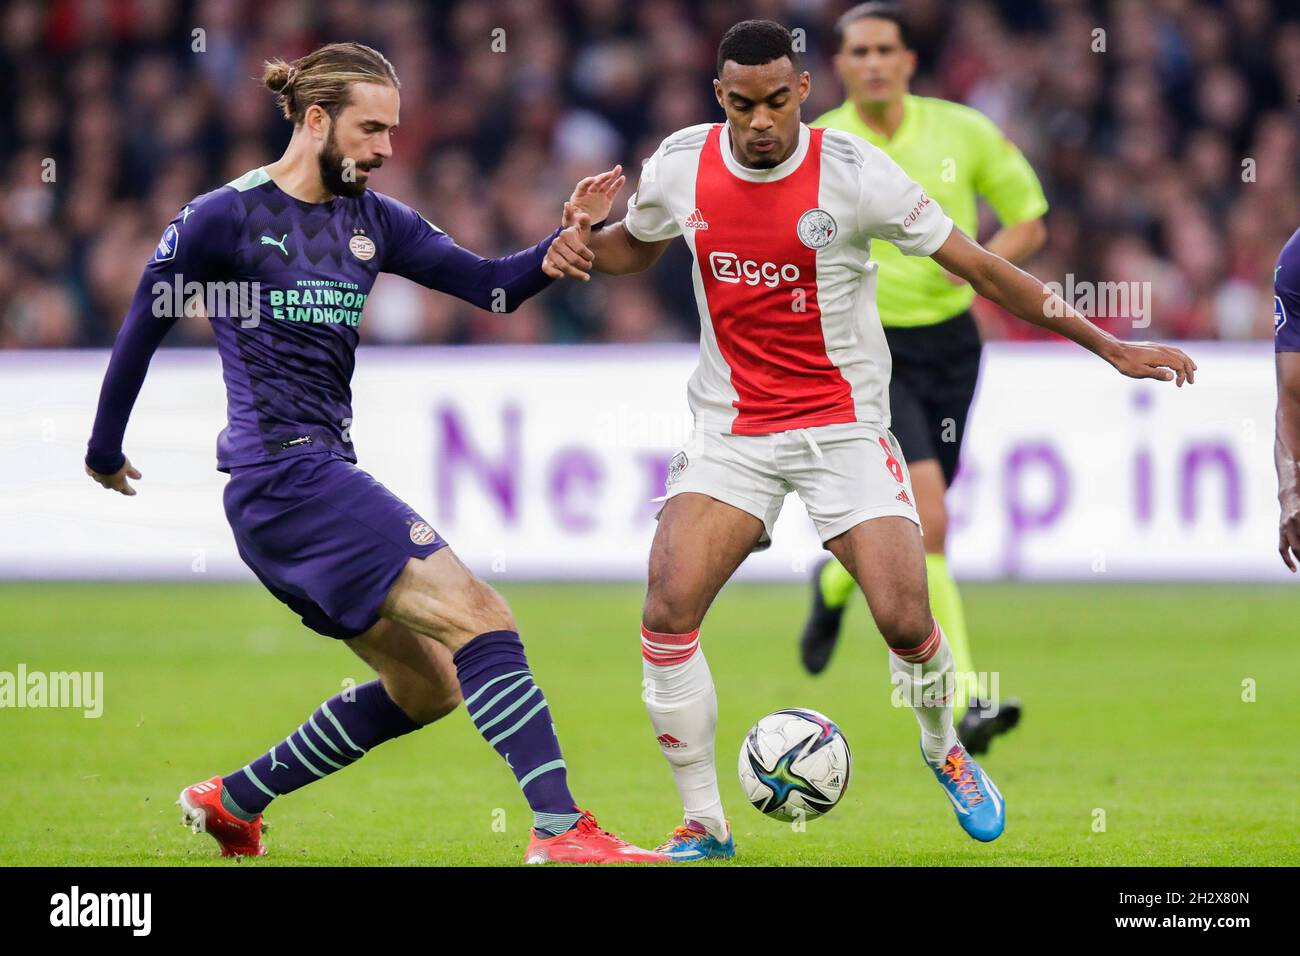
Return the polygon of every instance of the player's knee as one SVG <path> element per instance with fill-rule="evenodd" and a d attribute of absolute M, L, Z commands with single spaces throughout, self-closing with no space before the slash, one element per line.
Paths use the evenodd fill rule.
<path fill-rule="evenodd" d="M 449 617 L 455 623 L 457 634 L 453 635 L 454 643 L 458 646 L 485 632 L 505 630 L 516 631 L 517 627 L 513 614 L 507 602 L 494 588 L 476 577 L 471 577 L 460 596 L 459 606 Z"/>
<path fill-rule="evenodd" d="M 703 612 L 698 608 L 698 603 L 684 596 L 665 591 L 653 591 L 648 594 L 643 608 L 642 623 L 647 630 L 658 633 L 671 634 L 683 634 L 699 628 Z"/>
<path fill-rule="evenodd" d="M 484 630 L 517 630 L 517 625 L 507 601 L 493 588 L 484 582 L 479 581 L 483 611 Z"/>
<path fill-rule="evenodd" d="M 932 632 L 934 621 L 928 607 L 913 606 L 909 603 L 897 602 L 875 611 L 874 615 L 877 626 L 888 645 L 895 648 L 917 647 L 926 640 Z"/>

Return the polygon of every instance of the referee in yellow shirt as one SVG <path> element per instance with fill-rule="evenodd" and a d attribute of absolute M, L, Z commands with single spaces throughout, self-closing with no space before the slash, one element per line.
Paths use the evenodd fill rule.
<path fill-rule="evenodd" d="M 998 216 L 1002 227 L 984 246 L 1012 262 L 1025 259 L 1044 243 L 1046 202 L 1040 183 L 1023 155 L 986 116 L 964 105 L 908 93 L 918 58 L 910 46 L 906 21 L 898 4 L 871 1 L 849 9 L 837 22 L 835 66 L 849 97 L 810 125 L 841 129 L 865 139 L 889 155 L 936 200 L 959 228 L 973 236 L 978 231 L 977 197 L 982 197 Z M 929 258 L 905 256 L 889 243 L 872 243 L 871 258 L 878 263 L 876 302 L 893 358 L 890 398 L 893 431 L 907 460 L 923 530 L 931 608 L 950 643 L 958 674 L 974 675 L 960 596 L 945 559 L 947 516 L 944 496 L 957 468 L 960 446 L 979 371 L 982 344 L 970 309 L 975 292 Z M 801 637 L 801 659 L 811 674 L 824 670 L 838 638 L 844 610 L 856 586 L 848 571 L 832 559 L 815 569 L 813 608 Z M 966 677 L 958 685 L 955 703 L 960 738 L 971 753 L 985 753 L 992 738 L 1019 721 L 1020 706 L 1011 700 L 994 707 L 976 699 Z"/>

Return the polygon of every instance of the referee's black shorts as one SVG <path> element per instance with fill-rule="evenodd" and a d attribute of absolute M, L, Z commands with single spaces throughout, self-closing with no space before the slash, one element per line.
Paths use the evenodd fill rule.
<path fill-rule="evenodd" d="M 947 484 L 951 484 L 957 467 L 961 444 L 979 373 L 982 345 L 974 318 L 969 310 L 947 320 L 929 325 L 906 327 L 884 327 L 893 362 L 889 393 L 892 423 L 890 427 L 909 463 L 930 459 L 938 460 Z"/>

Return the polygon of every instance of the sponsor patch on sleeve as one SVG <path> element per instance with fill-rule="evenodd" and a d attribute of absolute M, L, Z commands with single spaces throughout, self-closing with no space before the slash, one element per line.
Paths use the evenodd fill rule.
<path fill-rule="evenodd" d="M 159 241 L 153 258 L 155 262 L 162 262 L 170 260 L 175 257 L 179 242 L 179 230 L 174 223 L 168 225 Z"/>

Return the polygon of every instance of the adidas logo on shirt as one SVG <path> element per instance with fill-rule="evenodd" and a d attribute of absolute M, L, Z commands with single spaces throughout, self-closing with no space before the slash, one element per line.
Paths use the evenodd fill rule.
<path fill-rule="evenodd" d="M 707 230 L 709 227 L 697 206 L 683 223 L 683 227 L 689 229 Z"/>

